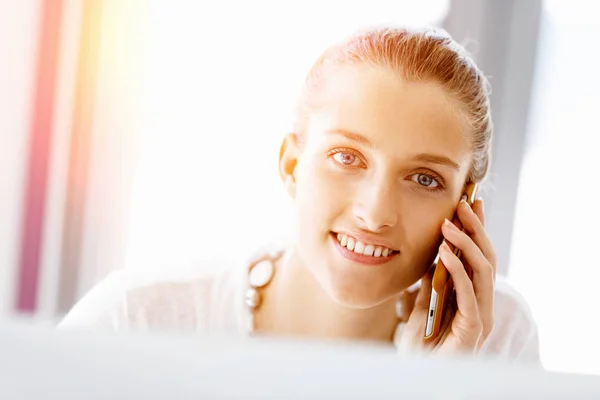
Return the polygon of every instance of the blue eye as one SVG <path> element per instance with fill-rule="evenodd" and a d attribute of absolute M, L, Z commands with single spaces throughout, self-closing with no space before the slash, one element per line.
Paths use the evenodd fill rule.
<path fill-rule="evenodd" d="M 339 152 L 334 155 L 334 158 L 336 161 L 345 165 L 351 165 L 356 161 L 357 157 L 354 155 L 349 153 Z"/>
<path fill-rule="evenodd" d="M 417 183 L 422 186 L 433 189 L 439 187 L 439 183 L 437 179 L 431 176 L 426 174 L 419 173 L 417 174 L 412 175 L 411 180 L 416 183 Z"/>
<path fill-rule="evenodd" d="M 363 164 L 363 162 L 358 155 L 346 150 L 335 150 L 331 155 L 334 161 L 344 167 L 361 167 Z"/>

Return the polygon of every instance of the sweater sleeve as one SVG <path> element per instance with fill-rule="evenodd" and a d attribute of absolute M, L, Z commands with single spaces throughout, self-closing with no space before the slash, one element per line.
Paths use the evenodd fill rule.
<path fill-rule="evenodd" d="M 539 347 L 538 329 L 528 305 L 523 297 L 502 277 L 498 277 L 496 283 L 495 306 L 495 321 L 494 328 L 483 349 L 485 353 L 491 353 L 506 361 L 541 366 Z"/>

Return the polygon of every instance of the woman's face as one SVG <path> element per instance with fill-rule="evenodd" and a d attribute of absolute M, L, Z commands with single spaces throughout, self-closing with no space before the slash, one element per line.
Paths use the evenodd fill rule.
<path fill-rule="evenodd" d="M 458 112 L 457 104 L 435 83 L 404 83 L 395 75 L 381 68 L 358 66 L 344 68 L 330 75 L 318 96 L 318 106 L 309 117 L 303 142 L 300 147 L 290 135 L 284 143 L 282 155 L 282 175 L 296 203 L 296 249 L 302 261 L 327 293 L 337 301 L 350 307 L 368 308 L 387 300 L 419 280 L 427 271 L 434 259 L 441 239 L 441 223 L 451 217 L 462 193 L 472 158 L 465 124 Z"/>

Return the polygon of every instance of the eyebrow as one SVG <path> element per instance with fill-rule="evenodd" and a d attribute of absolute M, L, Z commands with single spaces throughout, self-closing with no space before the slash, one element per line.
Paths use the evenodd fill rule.
<path fill-rule="evenodd" d="M 427 153 L 419 153 L 411 156 L 410 159 L 416 161 L 432 164 L 445 165 L 460 172 L 460 164 L 445 156 L 438 155 Z M 335 129 L 327 131 L 329 133 L 343 136 L 350 140 L 361 144 L 370 148 L 374 148 L 373 143 L 366 137 L 358 133 L 342 129 Z"/>
<path fill-rule="evenodd" d="M 460 165 L 446 156 L 443 156 L 426 153 L 420 153 L 414 155 L 410 157 L 412 160 L 419 161 L 427 163 L 432 164 L 444 165 L 450 167 L 455 170 L 460 171 Z"/>
<path fill-rule="evenodd" d="M 372 148 L 374 147 L 373 143 L 366 137 L 360 134 L 350 131 L 342 129 L 335 129 L 327 131 L 329 133 L 343 136 L 352 141 L 357 142 L 367 147 Z"/>

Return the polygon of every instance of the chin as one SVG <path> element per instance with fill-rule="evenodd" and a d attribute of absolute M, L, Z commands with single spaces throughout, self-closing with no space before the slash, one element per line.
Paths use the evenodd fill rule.
<path fill-rule="evenodd" d="M 307 254 L 319 254 L 321 255 L 304 260 L 314 278 L 328 297 L 338 304 L 348 308 L 357 309 L 367 309 L 375 307 L 394 298 L 420 278 L 419 272 L 406 268 L 407 261 L 401 259 L 401 254 L 390 263 L 376 266 L 366 266 L 341 258 L 332 247 L 327 246 Z"/>
<path fill-rule="evenodd" d="M 397 296 L 404 289 L 399 287 L 390 287 L 389 283 L 394 279 L 385 279 L 381 276 L 364 276 L 364 274 L 355 274 L 346 272 L 342 274 L 330 271 L 330 273 L 320 279 L 322 288 L 335 302 L 345 307 L 356 309 L 367 309 L 375 307 Z"/>

